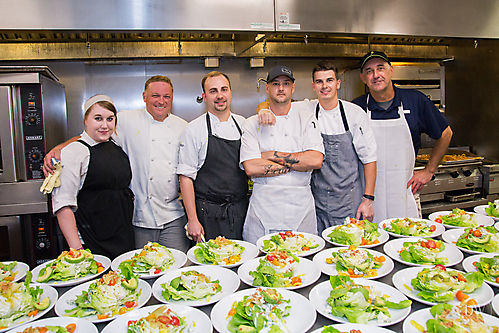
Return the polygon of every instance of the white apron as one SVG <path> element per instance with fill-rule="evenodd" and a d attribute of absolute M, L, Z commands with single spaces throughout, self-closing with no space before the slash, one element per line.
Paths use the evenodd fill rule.
<path fill-rule="evenodd" d="M 377 173 L 375 191 L 375 200 L 373 204 L 374 210 L 374 222 L 378 223 L 389 218 L 401 218 L 405 217 L 418 218 L 418 212 L 416 203 L 411 188 L 407 188 L 407 183 L 413 175 L 415 159 L 414 149 L 410 130 L 404 116 L 403 103 L 398 107 L 399 118 L 395 119 L 385 119 L 375 120 L 371 119 L 371 111 L 366 107 L 371 126 L 377 143 Z M 369 95 L 366 102 L 369 103 Z"/>

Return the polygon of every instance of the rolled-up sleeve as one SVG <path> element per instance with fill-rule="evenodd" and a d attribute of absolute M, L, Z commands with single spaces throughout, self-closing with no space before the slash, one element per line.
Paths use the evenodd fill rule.
<path fill-rule="evenodd" d="M 362 112 L 357 114 L 357 118 L 354 125 L 352 130 L 353 142 L 356 152 L 360 160 L 364 164 L 366 164 L 377 161 L 377 149 L 375 137 L 369 122 L 368 116 L 361 110 L 359 111 Z"/>
<path fill-rule="evenodd" d="M 318 127 L 317 120 L 313 114 L 309 114 L 309 117 L 306 123 L 305 131 L 304 136 L 304 151 L 311 150 L 315 150 L 320 152 L 324 155 L 325 151 L 324 149 L 322 137 Z"/>
<path fill-rule="evenodd" d="M 179 161 L 176 173 L 190 178 L 195 180 L 199 169 L 199 149 L 196 138 L 195 134 L 192 127 L 187 126 L 184 130 L 181 136 L 180 142 L 179 155 Z"/>
<path fill-rule="evenodd" d="M 240 159 L 240 165 L 243 169 L 242 164 L 243 162 L 248 160 L 261 158 L 261 153 L 257 135 L 258 131 L 259 131 L 258 116 L 252 116 L 246 120 L 243 126 L 243 132 L 241 140 Z"/>
<path fill-rule="evenodd" d="M 75 212 L 77 208 L 77 196 L 85 180 L 88 169 L 89 159 L 90 155 L 88 149 L 83 145 L 77 142 L 73 142 L 61 151 L 61 160 L 62 170 L 60 176 L 61 186 L 53 189 L 52 200 L 53 213 L 55 213 L 62 208 L 68 206 Z"/>

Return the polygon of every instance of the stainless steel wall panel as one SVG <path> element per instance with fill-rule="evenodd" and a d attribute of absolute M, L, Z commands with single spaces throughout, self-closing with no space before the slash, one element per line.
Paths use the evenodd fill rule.
<path fill-rule="evenodd" d="M 230 30 L 249 31 L 273 31 L 274 14 L 273 9 L 273 0 L 219 0 L 215 1 L 193 0 L 115 0 L 108 1 L 94 0 L 79 1 L 75 0 L 16 0 L 3 5 L 0 14 L 0 29 L 41 30 L 110 30 L 114 31 L 129 30 L 159 30 L 163 31 L 174 30 L 226 31 Z"/>
<path fill-rule="evenodd" d="M 312 0 L 308 1 L 292 0 L 276 0 L 276 20 L 282 17 L 281 13 L 288 13 L 290 25 L 280 24 L 277 20 L 276 31 L 347 33 L 429 36 L 499 38 L 499 27 L 496 22 L 499 14 L 499 2 L 492 0 L 471 1 L 465 0 L 420 0 L 416 1 L 406 0 Z"/>

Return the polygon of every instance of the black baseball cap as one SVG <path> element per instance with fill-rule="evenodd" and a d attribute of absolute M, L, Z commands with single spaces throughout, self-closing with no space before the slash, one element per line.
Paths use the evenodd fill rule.
<path fill-rule="evenodd" d="M 388 57 L 384 52 L 378 51 L 371 51 L 367 53 L 366 53 L 361 60 L 361 67 L 360 65 L 361 72 L 367 61 L 374 58 L 380 58 L 385 61 L 390 65 L 391 65 L 391 63 Z"/>
<path fill-rule="evenodd" d="M 291 69 L 285 66 L 280 65 L 272 68 L 270 70 L 267 77 L 266 82 L 268 83 L 270 82 L 279 76 L 283 75 L 289 77 L 294 83 L 295 79 L 293 76 L 293 73 Z"/>

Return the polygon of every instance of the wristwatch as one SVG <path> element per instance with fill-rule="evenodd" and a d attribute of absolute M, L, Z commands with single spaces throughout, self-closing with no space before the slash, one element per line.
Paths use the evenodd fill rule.
<path fill-rule="evenodd" d="M 372 201 L 376 200 L 375 199 L 374 195 L 364 194 L 363 197 Z"/>

